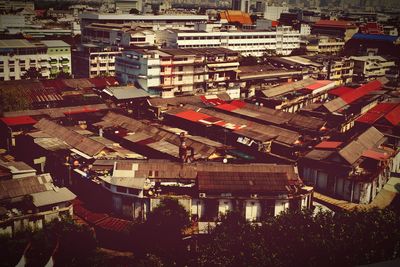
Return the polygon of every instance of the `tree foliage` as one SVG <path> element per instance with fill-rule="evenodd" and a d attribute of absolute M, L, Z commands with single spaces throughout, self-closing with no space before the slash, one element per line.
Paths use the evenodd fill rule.
<path fill-rule="evenodd" d="M 29 109 L 30 107 L 30 102 L 23 93 L 22 90 L 17 90 L 14 88 L 9 87 L 5 87 L 0 89 L 0 114 L 3 112 L 20 110 Z"/>
<path fill-rule="evenodd" d="M 53 253 L 55 261 L 57 266 L 89 266 L 95 255 L 97 244 L 96 240 L 92 231 L 86 226 L 75 224 L 70 218 L 62 221 L 54 221 L 45 225 L 42 230 L 21 232 L 12 238 L 5 236 L 0 236 L 0 243 L 5 246 L 0 251 L 0 255 L 2 259 L 0 266 L 15 266 L 21 257 L 25 248 L 29 243 L 29 248 L 25 255 L 27 259 L 27 266 L 44 266 L 50 258 Z"/>
<path fill-rule="evenodd" d="M 139 240 L 139 242 L 133 242 L 133 253 L 143 258 L 148 258 L 148 255 L 153 255 L 160 258 L 166 265 L 174 265 L 182 263 L 185 259 L 186 250 L 182 239 L 183 235 L 182 232 L 189 224 L 189 217 L 187 211 L 179 204 L 177 200 L 170 198 L 161 199 L 160 205 L 153 210 L 148 216 L 147 220 L 143 223 L 137 224 L 132 231 L 132 240 Z M 155 261 L 156 266 L 157 261 Z"/>
<path fill-rule="evenodd" d="M 207 240 L 201 244 L 194 265 L 199 266 L 326 266 L 352 266 L 394 259 L 400 256 L 400 219 L 397 213 L 390 210 L 372 210 L 368 211 L 340 212 L 334 214 L 330 212 L 318 212 L 315 216 L 309 211 L 302 211 L 284 214 L 264 221 L 261 226 L 250 224 L 241 220 L 236 216 L 230 216 L 215 228 Z"/>
<path fill-rule="evenodd" d="M 38 79 L 42 78 L 41 72 L 37 69 L 35 67 L 31 67 L 27 70 L 26 71 L 21 78 L 24 79 Z"/>

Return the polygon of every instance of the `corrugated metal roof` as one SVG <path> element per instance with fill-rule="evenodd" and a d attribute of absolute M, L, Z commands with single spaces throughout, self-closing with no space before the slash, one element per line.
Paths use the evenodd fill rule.
<path fill-rule="evenodd" d="M 332 89 L 328 91 L 328 94 L 338 96 L 340 96 L 344 94 L 348 93 L 353 90 L 355 89 L 353 88 L 344 86 L 340 86 L 342 87 L 339 87 Z"/>
<path fill-rule="evenodd" d="M 37 175 L 37 176 L 0 181 L 0 200 L 18 197 L 35 193 L 43 192 L 49 190 L 51 190 L 53 186 L 52 183 L 53 182 L 50 174 Z"/>
<path fill-rule="evenodd" d="M 367 34 L 357 33 L 351 37 L 353 38 L 352 39 L 366 40 L 373 41 L 381 41 L 395 43 L 399 37 L 397 36 L 386 35 L 380 34 Z"/>
<path fill-rule="evenodd" d="M 374 91 L 380 90 L 382 87 L 382 83 L 378 80 L 374 80 L 357 88 L 347 92 L 341 95 L 337 98 L 333 100 L 328 102 L 323 105 L 328 111 L 333 112 L 337 111 L 347 105 L 357 100 L 371 92 Z"/>
<path fill-rule="evenodd" d="M 295 190 L 292 186 L 300 186 L 302 183 L 300 179 L 290 179 L 286 172 L 271 172 L 267 173 L 257 172 L 228 172 L 222 171 L 218 172 L 204 171 L 198 171 L 198 187 L 200 192 L 209 192 L 218 193 L 222 192 L 237 193 L 253 194 L 255 193 L 266 194 L 274 192 L 290 192 Z"/>
<path fill-rule="evenodd" d="M 316 145 L 315 148 L 323 149 L 326 148 L 324 149 L 329 149 L 338 148 L 343 142 L 327 141 L 322 141 L 322 142 Z"/>
<path fill-rule="evenodd" d="M 357 119 L 358 123 L 359 122 L 370 124 L 373 124 L 383 117 L 387 114 L 397 106 L 400 104 L 396 103 L 379 103 L 374 107 L 364 114 Z"/>
<path fill-rule="evenodd" d="M 263 94 L 267 97 L 271 98 L 285 94 L 294 91 L 299 90 L 316 83 L 316 80 L 309 78 L 310 79 L 306 79 L 294 82 L 288 83 L 274 87 L 271 87 L 262 91 Z"/>
<path fill-rule="evenodd" d="M 118 100 L 122 100 L 140 98 L 144 98 L 149 96 L 149 94 L 145 91 L 141 89 L 137 89 L 136 87 L 130 86 L 127 86 L 123 87 L 111 87 L 104 89 Z"/>
<path fill-rule="evenodd" d="M 397 107 L 385 115 L 385 119 L 389 121 L 393 126 L 396 126 L 400 124 L 400 105 L 397 106 Z"/>
<path fill-rule="evenodd" d="M 103 122 L 93 124 L 96 126 L 109 127 L 121 127 L 126 129 L 130 132 L 124 137 L 124 139 L 153 149 L 177 158 L 179 157 L 179 147 L 181 142 L 179 135 L 171 132 L 163 128 L 143 123 L 134 119 L 125 116 L 110 112 L 103 118 Z M 201 158 L 207 158 L 213 154 L 218 148 L 222 148 L 223 144 L 216 142 L 209 142 L 204 138 L 194 138 L 191 136 L 186 136 L 186 145 L 193 147 L 196 159 Z"/>
<path fill-rule="evenodd" d="M 33 198 L 33 204 L 37 207 L 42 207 L 47 205 L 51 205 L 64 202 L 71 201 L 76 198 L 76 195 L 70 191 L 70 190 L 65 187 L 61 187 L 63 188 L 59 188 L 42 192 L 35 193 L 31 194 Z"/>
<path fill-rule="evenodd" d="M 72 147 L 90 156 L 96 155 L 102 151 L 105 147 L 104 145 L 89 138 L 81 135 L 74 131 L 66 128 L 56 123 L 46 119 L 42 119 L 34 125 L 34 127 L 41 130 L 48 134 L 65 142 Z"/>
<path fill-rule="evenodd" d="M 365 151 L 377 146 L 381 145 L 384 141 L 384 135 L 375 128 L 371 127 L 349 143 L 340 150 L 339 149 L 339 154 L 351 165 L 358 161 L 358 160 L 362 155 Z"/>
<path fill-rule="evenodd" d="M 5 124 L 9 126 L 26 125 L 31 125 L 36 123 L 37 121 L 32 118 L 33 117 L 27 116 L 17 116 L 19 117 L 14 117 L 0 118 L 0 120 L 4 122 Z"/>
<path fill-rule="evenodd" d="M 281 142 L 287 144 L 293 144 L 299 138 L 300 134 L 297 132 L 289 130 L 272 125 L 266 125 L 254 122 L 250 122 L 246 119 L 240 118 L 217 111 L 203 108 L 204 109 L 189 105 L 187 105 L 183 108 L 173 109 L 165 113 L 170 115 L 175 116 L 180 113 L 186 111 L 190 111 L 190 114 L 194 114 L 194 112 L 201 114 L 200 116 L 209 115 L 207 116 L 219 118 L 220 120 L 216 122 L 211 124 L 217 125 L 232 131 L 238 131 L 237 134 L 244 134 L 248 132 L 246 131 L 239 132 L 238 130 L 244 129 L 248 130 L 252 133 L 250 138 L 255 138 L 258 132 L 259 137 L 257 139 L 264 139 L 264 135 L 272 136 L 276 136 L 275 141 Z M 194 121 L 190 119 L 191 118 L 183 118 L 192 121 Z"/>

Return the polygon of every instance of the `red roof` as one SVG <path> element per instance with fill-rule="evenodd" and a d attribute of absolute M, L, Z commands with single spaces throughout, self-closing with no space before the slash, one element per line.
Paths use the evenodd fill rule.
<path fill-rule="evenodd" d="M 91 108 L 86 106 L 82 108 L 73 109 L 72 107 L 70 111 L 68 111 L 64 112 L 65 115 L 69 115 L 76 114 L 85 113 L 96 112 L 99 110 L 95 108 Z"/>
<path fill-rule="evenodd" d="M 389 157 L 388 153 L 384 152 L 385 153 L 375 151 L 373 150 L 367 150 L 363 152 L 362 156 L 377 160 L 385 160 L 389 158 Z"/>
<path fill-rule="evenodd" d="M 211 116 L 202 113 L 191 110 L 188 110 L 175 114 L 175 116 L 186 119 L 192 121 L 197 121 L 205 119 Z"/>
<path fill-rule="evenodd" d="M 37 121 L 31 117 L 29 116 L 19 116 L 17 117 L 6 117 L 0 118 L 5 124 L 9 126 L 26 125 L 32 125 L 36 123 Z"/>
<path fill-rule="evenodd" d="M 242 101 L 238 100 L 233 100 L 230 104 L 235 106 L 241 108 L 247 105 L 246 104 L 246 103 Z"/>
<path fill-rule="evenodd" d="M 224 104 L 216 106 L 216 108 L 228 111 L 232 111 L 238 109 L 239 107 L 235 105 L 229 104 Z"/>
<path fill-rule="evenodd" d="M 345 28 L 343 29 L 352 28 L 356 28 L 356 26 L 351 21 L 337 20 L 318 20 L 314 25 L 314 26 L 318 27 L 322 27 L 341 28 Z"/>
<path fill-rule="evenodd" d="M 331 149 L 339 147 L 343 142 L 329 141 L 322 141 L 322 142 L 316 145 L 315 148 L 324 148 Z"/>
<path fill-rule="evenodd" d="M 305 89 L 314 90 L 318 89 L 331 83 L 333 82 L 329 80 L 319 80 L 317 81 L 313 84 L 309 85 L 310 86 L 305 87 Z"/>
<path fill-rule="evenodd" d="M 349 87 L 343 86 L 341 87 L 339 87 L 328 91 L 328 94 L 338 96 L 340 96 L 349 92 L 353 91 L 354 89 Z"/>
<path fill-rule="evenodd" d="M 396 126 L 400 124 L 400 105 L 397 106 L 397 107 L 392 110 L 388 113 L 386 114 L 385 119 L 389 121 L 392 125 Z"/>
<path fill-rule="evenodd" d="M 396 103 L 380 103 L 374 107 L 364 114 L 357 119 L 358 123 L 359 122 L 370 124 L 373 124 L 392 110 L 399 104 Z"/>
<path fill-rule="evenodd" d="M 96 223 L 96 226 L 101 228 L 105 230 L 116 232 L 123 232 L 125 229 L 126 231 L 131 224 L 131 222 L 130 221 L 117 218 L 113 217 L 109 217 L 102 220 L 100 222 Z"/>
<path fill-rule="evenodd" d="M 214 105 L 218 105 L 226 103 L 225 101 L 217 97 L 213 98 L 208 98 L 205 96 L 200 96 L 200 100 L 201 99 L 203 103 L 208 104 Z"/>
<path fill-rule="evenodd" d="M 362 97 L 373 91 L 381 90 L 382 84 L 380 81 L 376 80 L 373 81 L 368 83 L 361 86 L 356 89 L 344 94 L 340 96 L 347 104 L 349 104 Z"/>

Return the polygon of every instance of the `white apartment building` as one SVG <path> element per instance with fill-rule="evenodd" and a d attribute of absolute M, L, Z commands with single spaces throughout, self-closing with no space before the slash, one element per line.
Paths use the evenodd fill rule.
<path fill-rule="evenodd" d="M 343 39 L 330 37 L 328 36 L 312 36 L 307 39 L 307 43 L 306 48 L 307 54 L 311 54 L 312 55 L 321 53 L 326 54 L 337 54 L 341 51 L 343 50 L 345 43 Z"/>
<path fill-rule="evenodd" d="M 279 6 L 270 5 L 266 5 L 265 7 L 264 18 L 269 20 L 276 21 L 280 18 L 281 13 L 288 12 L 289 12 L 289 9 L 287 5 Z"/>
<path fill-rule="evenodd" d="M 93 23 L 115 23 L 119 24 L 132 23 L 141 23 L 139 24 L 148 23 L 154 25 L 155 29 L 159 30 L 170 29 L 194 29 L 195 23 L 205 23 L 209 20 L 207 15 L 151 15 L 118 14 L 108 13 L 83 13 L 79 15 L 81 29 L 83 29 L 87 26 Z"/>
<path fill-rule="evenodd" d="M 128 47 L 133 46 L 150 46 L 155 44 L 155 32 L 151 30 L 152 25 L 134 24 L 118 24 L 110 23 L 104 24 L 94 23 L 83 28 L 82 32 L 81 39 L 83 43 L 91 43 L 104 45 Z"/>
<path fill-rule="evenodd" d="M 130 13 L 131 8 L 132 9 L 135 9 L 139 11 L 140 12 L 142 12 L 143 8 L 143 1 L 141 0 L 115 0 L 115 7 L 117 14 L 118 12 L 123 13 Z"/>
<path fill-rule="evenodd" d="M 217 31 L 208 32 L 206 31 L 191 31 L 173 30 L 157 31 L 156 34 L 157 41 L 161 46 L 173 48 L 202 48 L 220 47 L 227 48 L 240 53 L 243 55 L 262 56 L 267 50 L 273 50 L 280 55 L 288 55 L 295 49 L 300 47 L 300 33 L 287 26 L 281 26 L 275 31 L 241 31 L 237 30 Z"/>
<path fill-rule="evenodd" d="M 119 81 L 125 84 L 133 84 L 151 93 L 156 94 L 157 92 L 152 91 L 152 88 L 160 87 L 161 82 L 160 79 L 160 56 L 157 50 L 141 50 L 137 49 L 135 50 L 131 50 L 123 51 L 121 56 L 116 58 L 116 75 Z"/>
<path fill-rule="evenodd" d="M 24 79 L 24 75 L 27 70 L 31 68 L 38 70 L 43 78 L 52 78 L 57 76 L 61 72 L 71 74 L 71 50 L 70 45 L 62 41 L 47 41 L 33 42 L 23 39 L 12 39 L 8 40 L 0 40 L 0 80 L 17 80 Z"/>
<path fill-rule="evenodd" d="M 230 83 L 236 81 L 236 72 L 239 66 L 238 57 L 238 53 L 228 49 L 218 48 L 193 49 L 159 49 L 155 50 L 139 49 L 123 52 L 121 57 L 117 57 L 116 62 L 116 75 L 120 82 L 124 84 L 133 84 L 149 92 L 150 94 L 159 95 L 165 98 L 177 95 L 197 93 L 197 92 L 226 90 L 230 87 Z"/>
<path fill-rule="evenodd" d="M 73 73 L 75 78 L 92 78 L 100 76 L 115 76 L 115 58 L 121 55 L 121 51 L 117 48 L 107 47 L 103 47 L 92 44 L 84 44 L 75 51 L 73 51 L 72 55 Z"/>
<path fill-rule="evenodd" d="M 350 58 L 354 61 L 354 69 L 353 73 L 354 77 L 354 80 L 358 81 L 365 80 L 370 80 L 385 76 L 386 73 L 391 69 L 395 67 L 395 62 L 392 60 L 388 60 L 380 56 L 354 56 Z"/>

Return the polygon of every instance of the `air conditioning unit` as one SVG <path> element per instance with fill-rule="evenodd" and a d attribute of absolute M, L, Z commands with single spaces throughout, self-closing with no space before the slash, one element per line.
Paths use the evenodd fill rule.
<path fill-rule="evenodd" d="M 205 198 L 206 196 L 206 194 L 204 193 L 199 193 L 199 197 L 201 198 Z"/>
<path fill-rule="evenodd" d="M 251 194 L 250 197 L 253 198 L 258 198 L 258 195 L 256 194 Z"/>

